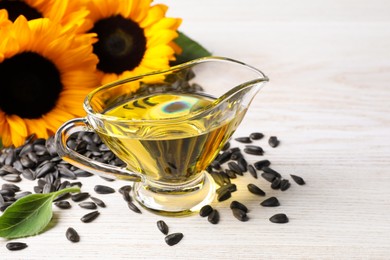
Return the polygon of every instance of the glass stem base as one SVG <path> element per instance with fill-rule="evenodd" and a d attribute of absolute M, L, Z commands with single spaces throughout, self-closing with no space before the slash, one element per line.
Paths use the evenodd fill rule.
<path fill-rule="evenodd" d="M 157 187 L 153 186 L 148 183 L 138 182 L 134 183 L 133 191 L 133 195 L 140 205 L 156 214 L 168 216 L 181 216 L 190 215 L 198 212 L 203 206 L 212 202 L 215 196 L 215 184 L 211 176 L 205 171 L 204 171 L 200 177 L 194 181 L 188 184 L 179 186 L 167 186 L 165 187 L 160 185 Z"/>

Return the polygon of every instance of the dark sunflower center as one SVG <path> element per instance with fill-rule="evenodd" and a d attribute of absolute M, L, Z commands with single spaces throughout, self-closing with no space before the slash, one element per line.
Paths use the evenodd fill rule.
<path fill-rule="evenodd" d="M 93 51 L 98 56 L 99 60 L 97 67 L 100 70 L 106 73 L 114 73 L 119 74 L 127 70 L 131 70 L 137 67 L 141 62 L 146 50 L 146 38 L 143 29 L 134 21 L 126 19 L 119 15 L 103 19 L 95 23 L 91 32 L 97 33 L 98 37 L 98 42 L 93 45 Z"/>
<path fill-rule="evenodd" d="M 60 73 L 54 64 L 50 61 L 36 53 L 30 52 L 25 52 L 4 60 L 0 65 L 0 109 L 7 114 L 14 114 L 24 118 L 30 118 L 28 119 L 38 118 L 50 111 L 55 107 L 59 95 L 63 88 L 60 77 Z"/>
<path fill-rule="evenodd" d="M 19 15 L 23 15 L 28 19 L 26 20 L 30 20 L 43 17 L 41 13 L 37 10 L 27 4 L 23 1 L 15 0 L 0 0 L 0 9 L 6 9 L 8 13 L 9 19 L 10 20 L 14 22 Z"/>

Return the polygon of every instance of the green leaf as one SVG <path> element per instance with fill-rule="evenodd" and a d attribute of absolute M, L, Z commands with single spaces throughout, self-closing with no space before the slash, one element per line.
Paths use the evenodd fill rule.
<path fill-rule="evenodd" d="M 187 36 L 183 33 L 179 31 L 179 37 L 175 39 L 175 43 L 179 45 L 182 49 L 182 53 L 181 54 L 176 56 L 176 61 L 171 65 L 176 65 L 199 58 L 209 56 L 211 55 L 211 53 L 198 43 Z"/>
<path fill-rule="evenodd" d="M 70 192 L 78 192 L 81 190 L 77 187 L 72 187 L 64 189 L 58 191 L 46 194 L 32 194 L 21 198 L 15 202 L 5 210 L 2 216 L 0 216 L 0 236 L 8 239 L 24 237 L 38 234 L 48 225 L 52 217 L 52 203 L 54 199 L 60 195 Z"/>

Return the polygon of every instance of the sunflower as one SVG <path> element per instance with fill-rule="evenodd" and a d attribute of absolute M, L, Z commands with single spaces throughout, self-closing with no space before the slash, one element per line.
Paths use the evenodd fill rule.
<path fill-rule="evenodd" d="M 90 27 L 89 21 L 85 19 L 89 12 L 86 8 L 84 0 L 74 1 L 76 0 L 0 0 L 0 9 L 7 10 L 9 19 L 14 22 L 19 15 L 24 15 L 29 20 L 40 18 L 48 18 L 54 22 L 57 22 L 64 26 L 65 29 L 69 29 L 76 26 L 78 31 L 85 31 L 85 29 Z"/>
<path fill-rule="evenodd" d="M 35 133 L 37 137 L 48 138 L 64 122 L 76 116 L 84 115 L 82 104 L 86 95 L 98 85 L 95 73 L 97 58 L 92 51 L 92 34 L 77 35 L 74 30 L 65 29 L 60 25 L 45 18 L 36 19 L 29 21 L 23 16 L 19 16 L 12 25 L 0 27 L 0 134 L 4 145 L 21 145 L 27 136 Z"/>
<path fill-rule="evenodd" d="M 180 48 L 172 41 L 178 37 L 177 29 L 181 23 L 181 19 L 165 17 L 167 6 L 161 4 L 151 5 L 152 0 L 90 0 L 88 4 L 89 16 L 92 26 L 89 31 L 97 34 L 97 42 L 93 44 L 93 52 L 98 56 L 99 60 L 97 67 L 97 73 L 102 85 L 113 81 L 119 79 L 156 70 L 165 69 L 169 67 L 169 63 L 175 59 L 175 52 L 180 52 Z"/>

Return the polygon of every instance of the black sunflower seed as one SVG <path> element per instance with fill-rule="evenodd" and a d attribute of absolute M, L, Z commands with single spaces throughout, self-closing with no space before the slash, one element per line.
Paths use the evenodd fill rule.
<path fill-rule="evenodd" d="M 248 137 L 239 137 L 234 139 L 237 141 L 243 143 L 251 143 L 252 142 L 250 138 Z"/>
<path fill-rule="evenodd" d="M 165 242 L 170 246 L 171 246 L 175 245 L 181 241 L 184 236 L 182 233 L 174 233 L 167 235 L 165 238 Z"/>
<path fill-rule="evenodd" d="M 254 167 L 258 170 L 260 170 L 264 167 L 268 167 L 271 164 L 269 160 L 260 160 L 262 161 L 258 161 L 254 163 Z"/>
<path fill-rule="evenodd" d="M 281 183 L 280 187 L 281 191 L 285 191 L 285 190 L 289 189 L 289 188 L 291 185 L 289 181 L 290 180 L 283 179 L 281 182 Z"/>
<path fill-rule="evenodd" d="M 123 187 L 119 188 L 118 192 L 121 194 L 123 194 L 125 192 L 129 193 L 131 191 L 132 187 L 129 185 L 124 185 L 126 186 L 121 186 Z"/>
<path fill-rule="evenodd" d="M 210 173 L 210 174 L 215 182 L 216 183 L 220 186 L 223 186 L 225 183 L 224 175 L 223 177 L 222 174 L 220 172 L 216 172 L 214 171 Z"/>
<path fill-rule="evenodd" d="M 302 177 L 295 175 L 290 174 L 290 175 L 295 182 L 299 185 L 304 185 L 305 183 L 304 179 Z"/>
<path fill-rule="evenodd" d="M 101 200 L 95 197 L 93 197 L 91 196 L 90 198 L 94 203 L 100 207 L 104 207 L 102 208 L 106 207 L 105 203 Z"/>
<path fill-rule="evenodd" d="M 34 172 L 33 171 L 33 170 L 26 168 L 28 169 L 24 169 L 21 174 L 22 174 L 23 177 L 28 180 L 35 180 L 36 178 L 36 176 Z"/>
<path fill-rule="evenodd" d="M 36 172 L 36 177 L 39 178 L 43 177 L 44 176 L 48 173 L 54 170 L 55 164 L 56 163 L 51 162 L 47 162 L 49 163 L 46 163 L 42 166 L 37 169 Z"/>
<path fill-rule="evenodd" d="M 10 242 L 6 244 L 6 248 L 11 251 L 15 251 L 24 249 L 28 246 L 27 245 L 26 243 L 18 242 Z"/>
<path fill-rule="evenodd" d="M 20 158 L 20 163 L 21 163 L 23 167 L 28 168 L 30 168 L 34 166 L 35 164 L 31 159 L 26 156 L 24 156 Z"/>
<path fill-rule="evenodd" d="M 9 196 L 13 197 L 15 195 L 15 191 L 10 189 L 1 189 L 0 191 L 0 195 L 5 196 Z"/>
<path fill-rule="evenodd" d="M 232 152 L 231 150 L 227 150 L 225 151 L 221 154 L 218 155 L 216 159 L 221 164 L 223 164 L 231 159 Z"/>
<path fill-rule="evenodd" d="M 255 155 L 263 155 L 264 153 L 263 149 L 259 146 L 252 145 L 248 145 L 244 148 L 244 152 L 248 154 Z"/>
<path fill-rule="evenodd" d="M 233 171 L 229 169 L 226 169 L 225 172 L 227 176 L 231 179 L 233 179 L 237 178 L 236 173 Z"/>
<path fill-rule="evenodd" d="M 128 202 L 127 204 L 130 210 L 131 210 L 137 213 L 142 214 L 142 213 L 138 207 L 132 202 Z"/>
<path fill-rule="evenodd" d="M 4 204 L 0 206 L 0 211 L 2 212 L 6 210 L 11 204 L 12 206 L 13 201 L 7 201 L 3 203 Z"/>
<path fill-rule="evenodd" d="M 248 165 L 248 167 L 247 167 L 249 172 L 253 178 L 254 177 L 256 179 L 258 178 L 256 169 L 255 168 L 253 165 Z"/>
<path fill-rule="evenodd" d="M 241 151 L 238 150 L 238 151 L 233 152 L 230 159 L 232 160 L 236 160 L 236 161 L 241 158 L 243 158 L 243 156 L 241 152 Z"/>
<path fill-rule="evenodd" d="M 233 208 L 232 211 L 235 218 L 243 222 L 248 221 L 248 218 L 246 212 L 238 208 Z"/>
<path fill-rule="evenodd" d="M 98 212 L 100 211 L 94 211 L 92 212 L 91 212 L 83 216 L 80 220 L 85 223 L 87 223 L 91 222 L 98 217 L 100 213 Z"/>
<path fill-rule="evenodd" d="M 234 172 L 238 175 L 242 176 L 243 174 L 242 170 L 241 169 L 236 162 L 231 161 L 231 162 L 228 163 L 228 166 L 230 170 Z"/>
<path fill-rule="evenodd" d="M 96 185 L 94 188 L 95 192 L 99 194 L 108 194 L 116 192 L 114 191 L 116 190 L 108 186 L 102 185 Z"/>
<path fill-rule="evenodd" d="M 0 193 L 0 207 L 4 205 L 5 201 L 2 195 Z"/>
<path fill-rule="evenodd" d="M 271 186 L 271 188 L 274 189 L 279 189 L 281 186 L 281 180 L 280 178 L 276 178 L 272 181 Z"/>
<path fill-rule="evenodd" d="M 274 176 L 276 175 L 269 173 L 265 173 L 265 172 L 260 175 L 266 180 L 272 183 L 276 177 Z"/>
<path fill-rule="evenodd" d="M 125 191 L 122 195 L 123 199 L 128 202 L 131 202 L 132 201 L 132 197 L 131 199 L 130 193 L 126 192 Z"/>
<path fill-rule="evenodd" d="M 217 200 L 221 202 L 222 201 L 229 199 L 231 197 L 231 193 L 230 190 L 226 189 L 222 190 L 219 194 L 218 192 Z"/>
<path fill-rule="evenodd" d="M 237 201 L 232 201 L 230 205 L 231 210 L 232 209 L 235 209 L 236 208 L 241 210 L 245 212 L 246 213 L 248 212 L 248 208 L 243 204 Z"/>
<path fill-rule="evenodd" d="M 259 140 L 263 138 L 264 136 L 262 133 L 258 132 L 253 132 L 255 133 L 251 133 L 249 136 L 250 139 L 255 140 Z"/>
<path fill-rule="evenodd" d="M 61 200 L 62 201 L 58 201 L 53 204 L 59 208 L 63 209 L 67 209 L 71 208 L 71 203 L 70 205 L 69 201 Z"/>
<path fill-rule="evenodd" d="M 77 177 L 75 173 L 66 167 L 58 167 L 58 170 L 61 176 L 62 177 L 68 179 L 75 180 Z"/>
<path fill-rule="evenodd" d="M 230 190 L 228 191 L 233 192 L 237 191 L 237 187 L 236 184 L 230 183 L 231 184 L 224 185 L 217 189 L 216 191 L 218 194 L 222 192 L 224 192 L 224 190 Z"/>
<path fill-rule="evenodd" d="M 219 214 L 217 210 L 216 209 L 212 209 L 214 210 L 208 215 L 208 221 L 213 224 L 217 224 L 219 221 Z"/>
<path fill-rule="evenodd" d="M 266 207 L 275 207 L 280 206 L 280 204 L 277 198 L 275 197 L 271 197 L 261 202 L 260 205 Z"/>
<path fill-rule="evenodd" d="M 205 217 L 209 215 L 210 215 L 213 210 L 213 209 L 210 205 L 206 205 L 204 206 L 200 209 L 199 214 L 201 217 Z"/>
<path fill-rule="evenodd" d="M 42 193 L 46 193 L 45 194 L 55 191 L 55 189 L 54 185 L 50 183 L 46 183 L 43 188 L 42 191 Z"/>
<path fill-rule="evenodd" d="M 286 214 L 282 213 L 278 213 L 278 214 L 273 215 L 269 220 L 274 223 L 288 223 L 289 221 L 288 216 L 287 218 Z"/>
<path fill-rule="evenodd" d="M 238 165 L 242 172 L 246 172 L 247 170 L 248 163 L 247 162 L 243 157 L 242 157 L 238 159 L 237 162 Z"/>
<path fill-rule="evenodd" d="M 90 194 L 87 192 L 82 192 L 78 193 L 71 195 L 71 199 L 75 202 L 79 202 L 84 200 L 90 197 Z"/>
<path fill-rule="evenodd" d="M 160 221 L 157 221 L 157 226 L 160 231 L 164 234 L 167 235 L 169 231 L 168 225 L 162 220 L 158 220 Z"/>
<path fill-rule="evenodd" d="M 281 174 L 278 172 L 267 166 L 263 167 L 262 166 L 261 170 L 267 173 L 271 173 L 272 174 L 276 177 L 281 178 Z"/>
<path fill-rule="evenodd" d="M 271 136 L 268 141 L 269 145 L 274 148 L 275 146 L 276 148 L 279 144 L 279 141 L 276 136 Z"/>
<path fill-rule="evenodd" d="M 215 169 L 218 170 L 222 169 L 221 168 L 221 166 L 219 162 L 220 161 L 215 160 L 212 162 L 211 162 L 210 166 Z"/>
<path fill-rule="evenodd" d="M 230 147 L 230 142 L 229 142 L 225 143 L 225 144 L 222 148 L 221 150 L 224 151 L 228 150 Z"/>
<path fill-rule="evenodd" d="M 69 241 L 74 242 L 79 242 L 80 240 L 79 234 L 78 234 L 76 230 L 71 227 L 69 227 L 66 232 L 66 237 Z"/>
<path fill-rule="evenodd" d="M 2 176 L 3 180 L 10 182 L 20 182 L 21 180 L 20 176 L 18 175 L 20 174 L 16 174 L 12 173 L 10 174 L 9 174 Z"/>
<path fill-rule="evenodd" d="M 96 209 L 97 207 L 97 205 L 93 202 L 86 201 L 84 202 L 79 203 L 79 205 L 81 208 L 88 209 Z"/>
<path fill-rule="evenodd" d="M 15 195 L 15 199 L 17 200 L 28 195 L 33 194 L 29 191 L 23 191 L 25 192 L 21 192 Z"/>
<path fill-rule="evenodd" d="M 248 190 L 252 193 L 260 196 L 264 196 L 267 194 L 264 191 L 254 184 L 251 183 L 247 185 Z"/>
<path fill-rule="evenodd" d="M 20 187 L 14 184 L 6 183 L 5 183 L 2 185 L 2 189 L 12 190 L 12 191 L 16 192 L 20 191 Z"/>

